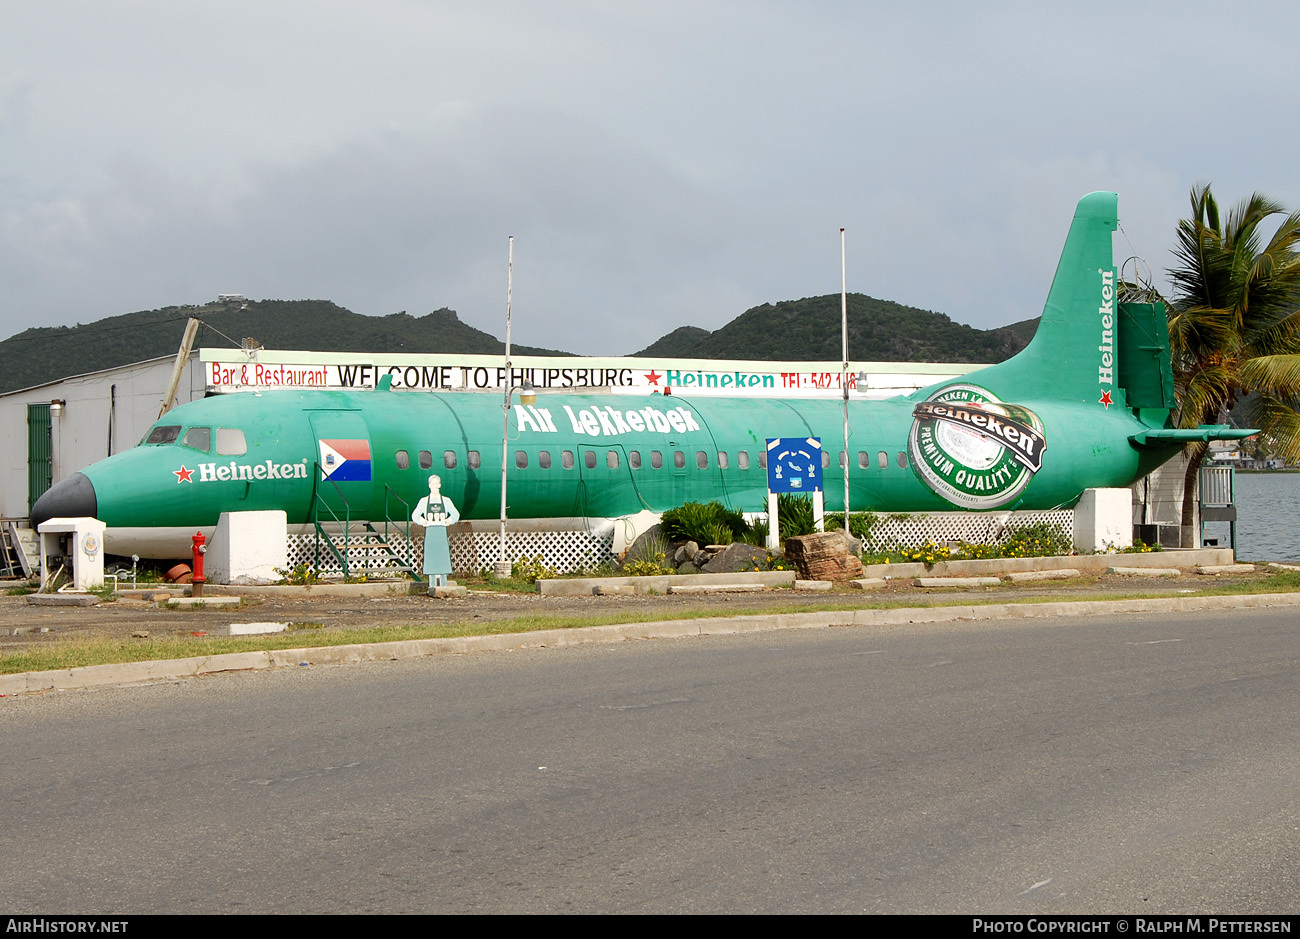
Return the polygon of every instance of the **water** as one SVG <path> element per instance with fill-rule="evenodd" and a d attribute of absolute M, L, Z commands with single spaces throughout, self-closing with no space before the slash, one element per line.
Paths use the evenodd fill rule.
<path fill-rule="evenodd" d="M 1300 473 L 1238 473 L 1235 477 L 1235 497 L 1238 509 L 1237 535 L 1238 543 L 1237 557 L 1244 560 L 1294 562 L 1300 561 Z M 1230 545 L 1229 527 L 1226 523 L 1212 523 L 1206 526 L 1206 538 L 1219 538 L 1219 544 Z"/>

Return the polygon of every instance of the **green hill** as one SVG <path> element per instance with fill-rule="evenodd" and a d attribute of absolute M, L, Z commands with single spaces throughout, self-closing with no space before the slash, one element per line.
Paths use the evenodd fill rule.
<path fill-rule="evenodd" d="M 363 316 L 324 300 L 279 301 L 265 300 L 171 307 L 116 316 L 85 325 L 28 329 L 0 343 L 0 393 L 33 386 L 64 377 L 175 354 L 189 316 L 202 320 L 195 347 L 236 347 L 248 336 L 270 349 L 391 353 L 503 354 L 503 341 L 461 322 L 454 311 L 444 308 L 417 318 L 402 312 L 380 317 Z M 840 297 L 829 295 L 754 307 L 716 331 L 682 325 L 637 354 L 665 358 L 780 360 L 834 362 L 840 359 Z M 953 323 L 947 316 L 853 293 L 849 297 L 850 353 L 855 361 L 998 362 L 1020 350 L 1031 339 L 1038 320 L 1030 320 L 988 331 Z M 518 354 L 569 355 L 552 350 L 515 345 Z"/>
<path fill-rule="evenodd" d="M 328 301 L 312 300 L 290 301 L 267 300 L 164 308 L 112 317 L 82 326 L 28 329 L 0 343 L 0 393 L 66 377 L 176 353 L 189 316 L 203 320 L 194 346 L 234 347 L 250 336 L 267 348 L 318 351 L 503 354 L 504 342 L 461 322 L 454 311 L 444 308 L 417 318 L 403 312 L 380 317 L 359 315 Z M 511 349 L 521 354 L 569 354 L 514 344 Z"/>
<path fill-rule="evenodd" d="M 856 361 L 993 363 L 1006 359 L 1024 347 L 1037 329 L 1037 318 L 987 331 L 952 322 L 949 316 L 859 294 L 848 295 L 849 355 Z M 680 327 L 635 355 L 713 359 L 818 361 L 838 361 L 841 357 L 841 298 L 837 294 L 755 306 L 713 333 L 696 327 Z"/>

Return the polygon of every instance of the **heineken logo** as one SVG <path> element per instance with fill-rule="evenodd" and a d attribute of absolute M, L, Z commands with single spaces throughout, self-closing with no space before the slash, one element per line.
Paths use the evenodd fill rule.
<path fill-rule="evenodd" d="M 1041 466 L 1046 443 L 1041 421 L 1033 411 L 1021 406 L 1003 403 L 986 390 L 973 385 L 951 385 L 915 407 L 909 442 L 911 465 L 921 480 L 932 490 L 955 505 L 975 509 L 992 509 L 1016 500 Z"/>

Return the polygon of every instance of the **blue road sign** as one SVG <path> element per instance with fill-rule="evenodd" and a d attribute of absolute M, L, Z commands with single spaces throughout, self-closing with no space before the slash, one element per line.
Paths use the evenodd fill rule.
<path fill-rule="evenodd" d="M 818 491 L 822 490 L 822 450 L 819 438 L 768 438 L 767 443 L 768 490 L 775 493 L 794 493 Z"/>

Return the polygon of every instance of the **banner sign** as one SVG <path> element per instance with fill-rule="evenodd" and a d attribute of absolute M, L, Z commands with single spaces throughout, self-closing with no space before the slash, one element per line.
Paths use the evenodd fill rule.
<path fill-rule="evenodd" d="M 527 381 L 539 390 L 604 391 L 619 394 L 665 393 L 757 397 L 823 397 L 840 395 L 841 371 L 831 371 L 822 363 L 740 362 L 599 357 L 514 357 L 508 376 L 501 356 L 328 353 L 203 348 L 199 353 L 207 391 L 217 393 L 281 388 L 300 389 L 373 389 L 387 376 L 394 391 L 488 391 L 503 393 L 508 383 L 515 388 Z M 858 365 L 850 375 L 850 388 L 859 398 L 882 398 L 905 393 L 959 376 L 979 366 L 914 364 L 866 363 L 867 381 L 860 389 L 856 378 Z"/>

